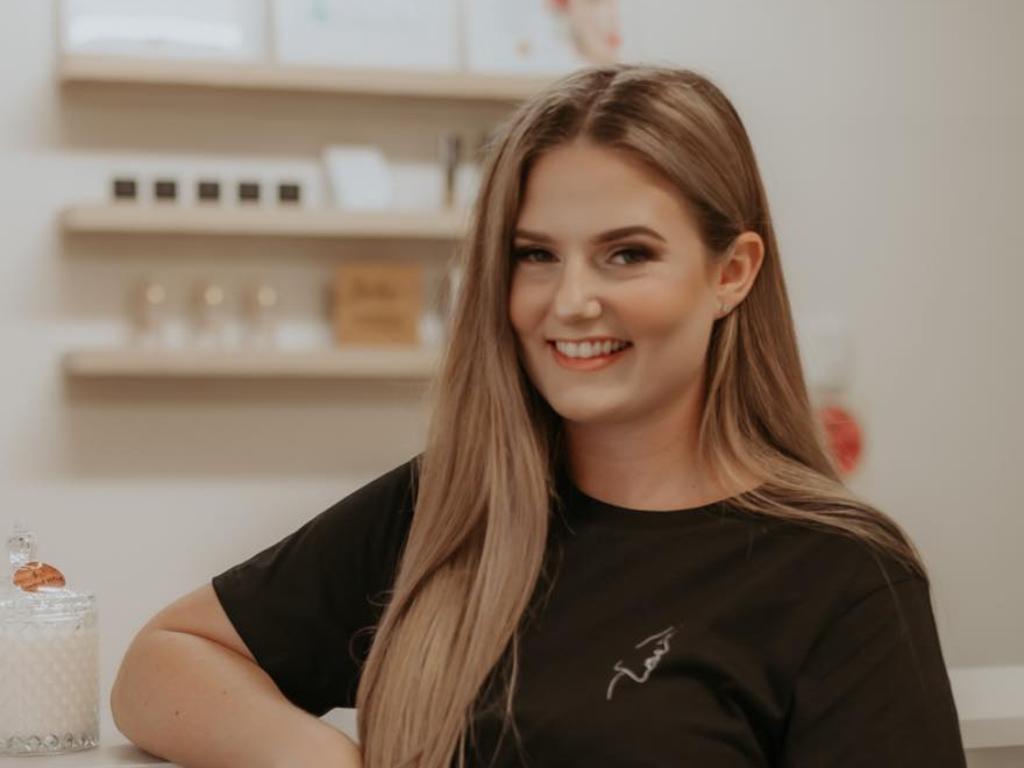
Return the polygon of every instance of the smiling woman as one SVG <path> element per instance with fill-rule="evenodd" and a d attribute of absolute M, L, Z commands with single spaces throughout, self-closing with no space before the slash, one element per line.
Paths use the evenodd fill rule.
<path fill-rule="evenodd" d="M 522 105 L 493 139 L 462 260 L 464 279 L 442 368 L 426 451 L 411 463 L 417 500 L 394 589 L 360 678 L 357 702 L 366 765 L 645 765 L 691 764 L 713 766 L 965 765 L 958 723 L 929 600 L 927 572 L 914 544 L 895 521 L 844 487 L 810 410 L 771 214 L 750 142 L 735 108 L 714 84 L 695 72 L 664 67 L 617 65 L 578 71 Z M 657 656 L 643 644 L 658 637 Z"/>
<path fill-rule="evenodd" d="M 578 71 L 522 105 L 501 128 L 488 152 L 481 191 L 460 256 L 463 279 L 440 372 L 433 384 L 433 410 L 425 451 L 349 495 L 276 544 L 211 579 L 216 596 L 199 595 L 208 619 L 183 625 L 243 648 L 292 703 L 317 716 L 337 706 L 358 708 L 361 758 L 367 768 L 678 765 L 719 767 L 965 766 L 958 721 L 930 601 L 928 574 L 912 541 L 894 521 L 843 486 L 810 410 L 772 219 L 749 139 L 734 107 L 714 84 L 690 70 L 618 65 Z M 143 680 L 167 658 L 140 645 L 117 697 L 126 723 L 154 697 Z M 250 691 L 268 722 L 278 720 L 264 679 Z M 168 655 L 184 639 L 177 620 L 161 641 Z M 217 732 L 204 718 L 196 731 Z"/>

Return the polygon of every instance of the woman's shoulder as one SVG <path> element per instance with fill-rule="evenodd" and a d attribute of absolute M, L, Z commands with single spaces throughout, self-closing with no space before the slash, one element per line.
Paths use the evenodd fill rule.
<path fill-rule="evenodd" d="M 924 589 L 928 590 L 928 580 L 907 559 L 906 554 L 883 542 L 879 529 L 856 533 L 825 523 L 791 519 L 767 518 L 762 516 L 757 524 L 767 549 L 775 554 L 794 581 L 829 587 L 837 605 L 852 605 L 879 590 L 902 582 L 914 580 Z"/>
<path fill-rule="evenodd" d="M 379 474 L 353 490 L 333 504 L 331 509 L 346 510 L 360 509 L 372 514 L 381 508 L 396 509 L 400 507 L 409 507 L 414 502 L 416 483 L 418 476 L 418 464 L 421 454 L 417 455 Z"/>
<path fill-rule="evenodd" d="M 376 551 L 371 554 L 383 555 L 383 550 L 393 550 L 399 547 L 407 534 L 411 522 L 415 501 L 419 454 L 375 476 L 329 506 L 308 523 L 308 528 L 330 548 L 350 549 L 354 544 Z"/>

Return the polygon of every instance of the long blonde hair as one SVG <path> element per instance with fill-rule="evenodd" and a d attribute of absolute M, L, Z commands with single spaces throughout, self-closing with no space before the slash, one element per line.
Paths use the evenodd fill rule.
<path fill-rule="evenodd" d="M 498 130 L 488 150 L 468 236 L 456 255 L 462 274 L 440 373 L 431 386 L 432 413 L 425 450 L 417 459 L 415 512 L 388 604 L 379 622 L 357 693 L 360 739 L 366 768 L 447 768 L 455 757 L 464 766 L 465 738 L 482 685 L 508 650 L 512 661 L 503 697 L 506 723 L 511 715 L 520 624 L 544 564 L 551 500 L 557 497 L 556 469 L 563 458 L 562 423 L 528 378 L 508 315 L 511 239 L 530 165 L 542 152 L 578 138 L 626 152 L 670 180 L 690 205 L 712 259 L 721 258 L 739 232 L 755 230 L 766 244 L 762 268 L 744 301 L 714 325 L 709 340 L 699 441 L 700 454 L 730 482 L 754 475 L 765 483 L 734 498 L 736 505 L 763 515 L 823 527 L 860 540 L 895 557 L 927 580 L 923 559 L 901 527 L 882 512 L 855 498 L 840 479 L 810 405 L 768 203 L 750 142 L 736 109 L 715 85 L 695 72 L 667 67 L 619 64 L 578 70 L 520 105 Z"/>

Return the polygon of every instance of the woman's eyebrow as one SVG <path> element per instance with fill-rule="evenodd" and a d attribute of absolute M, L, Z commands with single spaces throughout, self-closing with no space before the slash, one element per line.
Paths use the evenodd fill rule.
<path fill-rule="evenodd" d="M 592 238 L 591 243 L 598 244 L 618 239 L 623 237 L 640 234 L 646 234 L 664 243 L 667 242 L 664 237 L 654 230 L 645 226 L 636 225 L 618 228 L 601 233 Z M 555 240 L 547 235 L 523 229 L 515 229 L 514 238 L 520 238 L 542 243 L 554 244 Z"/>

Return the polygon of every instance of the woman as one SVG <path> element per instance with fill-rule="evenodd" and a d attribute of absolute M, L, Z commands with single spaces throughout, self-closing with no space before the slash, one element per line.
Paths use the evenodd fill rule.
<path fill-rule="evenodd" d="M 838 477 L 810 411 L 771 216 L 750 143 L 735 109 L 712 83 L 691 71 L 614 64 L 576 72 L 518 108 L 493 141 L 462 262 L 463 275 L 424 452 L 351 494 L 282 541 L 235 566 L 154 617 L 127 652 L 111 700 L 119 727 L 138 744 L 188 765 L 248 765 L 483 766 L 964 766 L 959 725 L 932 613 L 927 572 L 911 540 L 891 518 L 852 496 Z M 359 708 L 360 748 L 311 716 L 353 704 Z"/>

